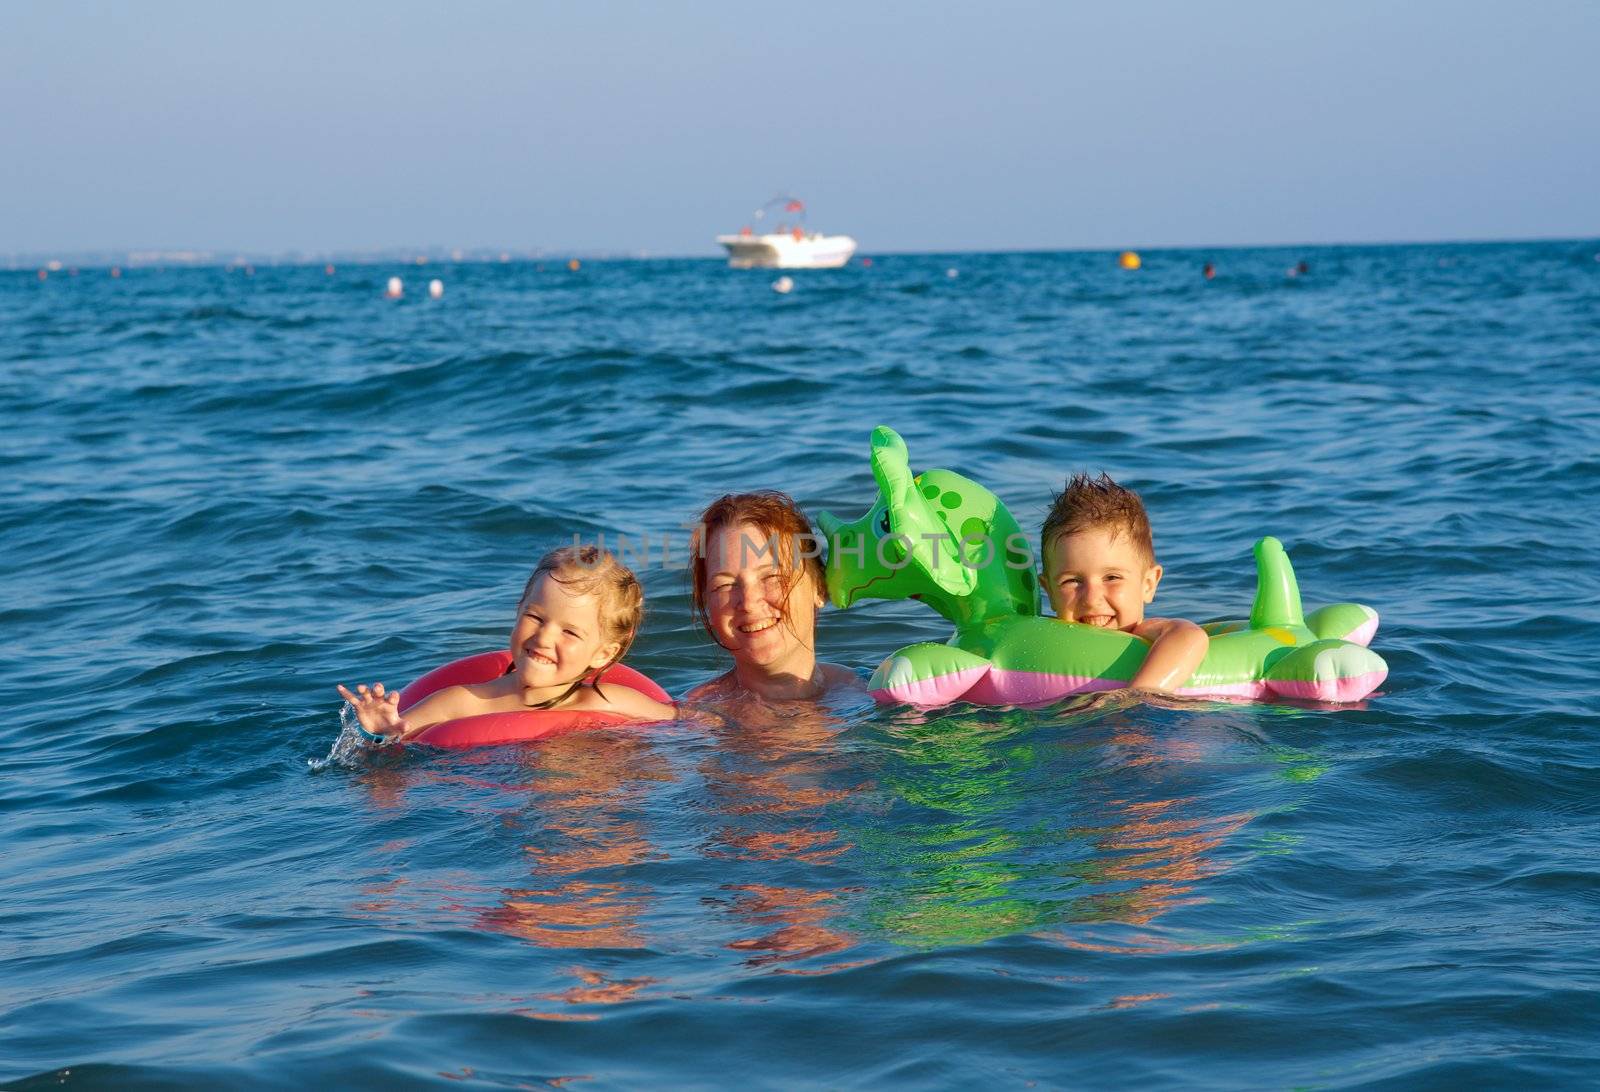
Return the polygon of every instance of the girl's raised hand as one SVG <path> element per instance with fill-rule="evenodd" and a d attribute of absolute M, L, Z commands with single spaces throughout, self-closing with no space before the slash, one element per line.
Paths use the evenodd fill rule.
<path fill-rule="evenodd" d="M 375 736 L 392 736 L 402 734 L 408 726 L 398 709 L 399 693 L 386 691 L 382 683 L 378 682 L 369 687 L 364 684 L 358 685 L 357 693 L 353 694 L 341 684 L 337 686 L 338 693 L 352 705 L 362 729 Z"/>

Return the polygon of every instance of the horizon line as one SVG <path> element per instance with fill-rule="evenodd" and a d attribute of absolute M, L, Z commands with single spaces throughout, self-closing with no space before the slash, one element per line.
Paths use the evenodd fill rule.
<path fill-rule="evenodd" d="M 175 265 L 202 268 L 246 265 L 295 266 L 336 263 L 352 265 L 505 264 L 578 259 L 592 262 L 726 260 L 723 254 L 699 252 L 670 252 L 533 248 L 414 246 L 399 246 L 318 250 L 257 251 L 190 247 L 117 247 L 63 251 L 17 251 L 0 255 L 0 268 L 13 271 L 121 266 Z M 1292 249 L 1374 248 L 1408 246 L 1467 246 L 1600 241 L 1600 232 L 1592 234 L 1449 238 L 1158 245 L 958 248 L 950 249 L 890 249 L 873 251 L 861 257 L 910 257 L 987 254 L 1117 253 L 1131 251 L 1148 253 Z"/>

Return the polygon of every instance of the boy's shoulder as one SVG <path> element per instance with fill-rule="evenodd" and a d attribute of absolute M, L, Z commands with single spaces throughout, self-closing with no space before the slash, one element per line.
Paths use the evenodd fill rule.
<path fill-rule="evenodd" d="M 1136 635 L 1151 639 L 1170 632 L 1193 630 L 1204 633 L 1199 624 L 1187 619 L 1151 617 L 1147 616 L 1128 631 Z"/>

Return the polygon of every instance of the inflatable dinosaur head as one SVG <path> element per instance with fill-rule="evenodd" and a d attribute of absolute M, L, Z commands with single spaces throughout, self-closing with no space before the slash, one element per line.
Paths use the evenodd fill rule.
<path fill-rule="evenodd" d="M 994 494 L 970 479 L 946 470 L 931 470 L 913 476 L 904 439 L 891 429 L 880 426 L 872 432 L 870 464 L 878 495 L 871 509 L 849 524 L 824 511 L 817 521 L 829 543 L 826 576 L 829 598 L 842 609 L 863 598 L 923 600 L 950 621 L 963 622 L 998 614 L 1037 615 L 1037 593 L 1031 549 L 1013 517 Z"/>

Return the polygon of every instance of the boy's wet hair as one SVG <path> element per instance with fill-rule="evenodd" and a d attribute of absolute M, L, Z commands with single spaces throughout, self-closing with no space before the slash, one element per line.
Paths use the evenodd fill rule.
<path fill-rule="evenodd" d="M 784 601 L 804 575 L 809 575 L 817 592 L 827 598 L 825 572 L 820 558 L 801 548 L 801 542 L 815 542 L 813 528 L 808 518 L 788 495 L 779 491 L 769 490 L 735 494 L 726 494 L 713 501 L 702 513 L 692 546 L 691 593 L 693 608 L 706 632 L 714 636 L 707 608 L 708 575 L 705 571 L 707 543 L 712 534 L 722 528 L 748 524 L 758 528 L 764 537 L 760 543 L 751 543 L 751 548 L 758 550 L 775 541 L 778 567 L 782 573 Z M 785 612 L 785 624 L 793 626 Z"/>
<path fill-rule="evenodd" d="M 519 603 L 527 598 L 541 576 L 548 576 L 576 595 L 596 595 L 599 605 L 599 615 L 604 641 L 617 641 L 619 647 L 612 663 L 620 662 L 633 642 L 642 621 L 643 605 L 642 588 L 635 574 L 609 551 L 594 545 L 569 545 L 552 550 L 541 557 L 523 590 Z"/>
<path fill-rule="evenodd" d="M 1081 472 L 1070 478 L 1061 492 L 1055 495 L 1051 508 L 1041 528 L 1040 543 L 1046 557 L 1057 537 L 1094 529 L 1108 530 L 1124 536 L 1141 552 L 1147 566 L 1155 564 L 1152 533 L 1146 511 L 1137 493 L 1120 485 L 1103 472 L 1096 478 Z"/>

